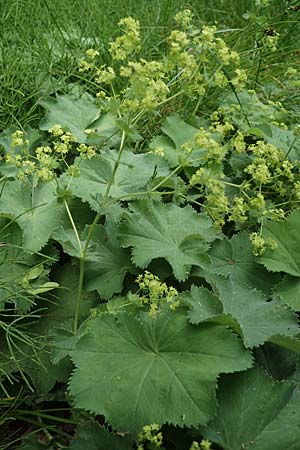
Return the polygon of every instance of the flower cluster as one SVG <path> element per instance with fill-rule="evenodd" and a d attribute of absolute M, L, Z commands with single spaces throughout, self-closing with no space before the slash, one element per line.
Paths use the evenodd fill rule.
<path fill-rule="evenodd" d="M 189 450 L 210 450 L 211 448 L 212 443 L 210 441 L 203 439 L 202 440 L 200 444 L 198 442 L 194 441 L 193 442 L 191 445 Z"/>
<path fill-rule="evenodd" d="M 265 30 L 264 35 L 262 39 L 262 43 L 264 48 L 269 51 L 274 52 L 277 50 L 277 46 L 279 38 L 279 34 L 272 28 L 271 29 L 267 29 Z"/>
<path fill-rule="evenodd" d="M 166 82 L 166 75 L 164 65 L 158 61 L 148 61 L 141 58 L 139 62 L 130 61 L 126 66 L 121 66 L 120 71 L 120 75 L 129 80 L 127 87 L 124 91 L 125 97 L 121 109 L 124 113 L 128 109 L 134 112 L 145 109 L 145 110 L 150 111 L 156 108 L 160 102 L 162 102 L 166 99 L 169 92 L 169 89 Z"/>
<path fill-rule="evenodd" d="M 267 248 L 274 250 L 277 248 L 277 242 L 274 240 L 270 238 L 268 239 L 264 239 L 260 233 L 254 232 L 249 235 L 253 247 L 253 251 L 254 255 L 259 256 L 260 256 L 264 253 Z"/>
<path fill-rule="evenodd" d="M 169 304 L 171 310 L 175 310 L 179 306 L 178 293 L 176 289 L 172 287 L 168 287 L 166 283 L 162 283 L 159 278 L 148 271 L 145 271 L 144 274 L 140 274 L 137 278 L 137 283 L 139 287 L 139 290 L 136 297 L 136 301 L 140 304 L 149 306 L 149 313 L 150 317 L 155 318 L 159 311 L 161 306 L 165 303 Z"/>
<path fill-rule="evenodd" d="M 51 181 L 55 176 L 56 170 L 64 165 L 73 175 L 78 172 L 78 167 L 74 171 L 75 166 L 68 161 L 69 157 L 74 160 L 74 151 L 82 158 L 91 159 L 95 154 L 95 148 L 84 144 L 78 144 L 76 137 L 72 135 L 69 131 L 64 130 L 60 125 L 54 125 L 49 131 L 53 141 L 48 145 L 39 146 L 33 151 L 30 150 L 28 141 L 23 131 L 17 130 L 11 137 L 11 151 L 6 153 L 5 158 L 6 164 L 16 167 L 18 169 L 17 174 L 18 179 L 22 181 L 27 181 L 28 177 L 33 176 L 42 181 Z"/>
<path fill-rule="evenodd" d="M 163 441 L 163 437 L 162 432 L 158 431 L 160 430 L 160 426 L 157 424 L 149 424 L 151 425 L 146 425 L 143 427 L 143 431 L 138 436 L 138 443 L 137 450 L 144 450 L 144 446 L 148 443 L 152 444 L 154 448 L 161 448 Z"/>
<path fill-rule="evenodd" d="M 117 37 L 114 41 L 110 43 L 110 52 L 114 60 L 123 61 L 127 59 L 132 53 L 137 53 L 140 49 L 140 26 L 139 22 L 130 17 L 128 17 L 123 19 L 119 22 L 119 26 L 123 27 L 124 33 L 122 36 Z"/>
<path fill-rule="evenodd" d="M 217 36 L 217 27 L 204 25 L 200 31 L 192 23 L 193 16 L 190 10 L 186 9 L 179 12 L 174 18 L 178 28 L 171 31 L 166 40 L 168 50 L 158 60 L 146 60 L 138 57 L 140 46 L 140 23 L 131 17 L 124 18 L 119 24 L 123 29 L 123 33 L 110 43 L 111 65 L 105 65 L 97 66 L 98 51 L 93 49 L 87 49 L 85 58 L 79 62 L 79 71 L 92 71 L 95 75 L 95 81 L 100 87 L 97 97 L 102 103 L 102 107 L 110 107 L 113 99 L 118 101 L 120 105 L 119 109 L 122 115 L 141 112 L 151 112 L 171 99 L 175 99 L 179 96 L 186 96 L 198 102 L 200 97 L 204 95 L 208 87 L 215 85 L 221 88 L 229 86 L 237 91 L 242 90 L 247 82 L 247 74 L 240 66 L 240 58 L 237 52 L 228 47 L 224 40 Z"/>
<path fill-rule="evenodd" d="M 184 197 L 205 209 L 220 229 L 228 219 L 238 229 L 262 225 L 266 219 L 282 220 L 289 209 L 300 201 L 300 183 L 299 166 L 279 148 L 261 138 L 253 138 L 246 135 L 250 125 L 247 115 L 247 101 L 251 107 L 250 115 L 255 108 L 254 120 L 261 124 L 267 114 L 271 124 L 282 128 L 285 112 L 282 105 L 270 101 L 263 104 L 253 91 L 246 91 L 249 72 L 242 65 L 240 55 L 221 38 L 216 26 L 203 26 L 199 29 L 193 25 L 193 16 L 190 10 L 184 9 L 175 16 L 177 27 L 170 32 L 166 40 L 166 51 L 159 59 L 149 60 L 137 57 L 140 46 L 140 24 L 130 17 L 121 22 L 124 32 L 110 44 L 111 65 L 94 66 L 95 80 L 100 87 L 98 96 L 103 107 L 110 108 L 112 104 L 124 118 L 133 123 L 147 112 L 157 111 L 168 102 L 179 102 L 183 95 L 187 97 L 197 106 L 208 89 L 216 87 L 231 92 L 236 100 L 225 101 L 210 117 L 210 125 L 200 126 L 193 139 L 182 146 L 179 161 L 189 180 L 187 190 L 189 195 Z M 153 276 L 150 293 L 150 275 L 145 275 L 145 279 L 139 278 L 138 283 L 148 283 L 148 293 L 143 300 L 150 308 L 150 313 L 154 315 L 166 293 L 158 279 Z M 265 29 L 259 39 L 262 47 L 273 50 L 279 37 L 274 29 Z M 88 64 L 97 59 L 97 51 L 90 49 L 86 55 Z M 296 70 L 291 68 L 286 76 L 292 80 L 298 76 Z M 260 235 L 253 236 L 253 242 L 257 249 L 264 244 L 259 243 Z M 242 166 L 236 171 L 230 162 L 235 159 Z M 163 154 L 164 148 L 158 148 L 155 152 Z M 260 6 L 264 7 L 267 2 L 261 1 Z"/>
<path fill-rule="evenodd" d="M 79 72 L 86 72 L 92 70 L 94 66 L 94 61 L 97 56 L 99 56 L 99 51 L 94 49 L 89 49 L 85 51 L 86 57 L 86 59 L 82 58 L 79 62 Z"/>
<path fill-rule="evenodd" d="M 29 141 L 25 138 L 24 133 L 24 132 L 20 130 L 16 130 L 11 136 L 11 145 L 13 148 L 20 147 L 22 147 L 21 148 L 25 146 L 25 147 L 29 145 Z"/>

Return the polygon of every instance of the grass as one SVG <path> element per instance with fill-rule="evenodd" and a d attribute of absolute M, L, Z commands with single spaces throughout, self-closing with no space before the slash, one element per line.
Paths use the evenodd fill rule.
<path fill-rule="evenodd" d="M 40 118 L 43 110 L 38 103 L 41 99 L 60 91 L 67 91 L 70 83 L 82 81 L 88 85 L 88 80 L 82 78 L 77 70 L 78 61 L 87 47 L 100 47 L 104 61 L 108 59 L 107 44 L 117 33 L 117 24 L 121 17 L 131 15 L 140 20 L 142 25 L 144 38 L 144 47 L 149 54 L 163 51 L 165 39 L 169 28 L 172 24 L 174 13 L 184 6 L 191 7 L 199 23 L 215 23 L 226 39 L 234 43 L 239 51 L 244 51 L 251 70 L 258 71 L 257 83 L 263 82 L 263 74 L 276 65 L 277 78 L 274 82 L 280 84 L 282 75 L 289 64 L 295 65 L 299 59 L 299 45 L 295 37 L 299 36 L 300 28 L 299 22 L 300 12 L 287 9 L 298 2 L 277 0 L 272 1 L 272 7 L 264 11 L 256 6 L 254 0 L 237 1 L 233 0 L 192 0 L 184 4 L 179 0 L 132 0 L 104 1 L 90 0 L 66 0 L 62 2 L 58 0 L 13 0 L 2 3 L 0 10 L 0 20 L 3 38 L 0 43 L 0 73 L 1 87 L 0 110 L 0 130 L 13 126 L 35 125 Z M 267 28 L 275 28 L 280 34 L 281 43 L 279 53 L 266 55 L 260 58 L 255 39 L 256 34 Z M 283 99 L 297 111 L 298 93 Z M 245 19 L 247 12 L 249 17 Z"/>

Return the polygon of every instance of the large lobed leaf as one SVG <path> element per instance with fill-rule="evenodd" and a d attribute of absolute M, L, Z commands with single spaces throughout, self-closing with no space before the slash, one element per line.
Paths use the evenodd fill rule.
<path fill-rule="evenodd" d="M 29 185 L 25 185 L 18 181 L 7 181 L 4 185 L 0 201 L 0 212 L 13 218 L 23 231 L 23 247 L 27 250 L 34 252 L 38 252 L 45 246 L 49 239 L 52 232 L 60 226 L 62 222 L 63 212 L 62 206 L 57 202 L 57 198 L 55 192 L 55 183 L 38 184 L 35 188 Z"/>
<path fill-rule="evenodd" d="M 263 238 L 270 238 L 275 241 L 277 246 L 274 250 L 267 249 L 262 256 L 259 261 L 268 269 L 277 272 L 285 272 L 286 274 L 282 280 L 273 290 L 273 296 L 280 299 L 296 311 L 300 310 L 300 298 L 299 294 L 300 276 L 300 211 L 296 210 L 290 214 L 286 220 L 282 222 L 267 222 L 263 229 Z"/>
<path fill-rule="evenodd" d="M 278 336 L 293 337 L 298 335 L 300 330 L 298 326 L 296 315 L 290 310 L 277 301 L 267 301 L 267 298 L 260 292 L 239 283 L 220 277 L 213 277 L 212 283 L 216 292 L 214 294 L 204 288 L 193 286 L 190 293 L 186 293 L 182 296 L 191 306 L 189 316 L 192 323 L 200 323 L 209 320 L 220 323 L 226 324 L 241 334 L 246 347 L 251 347 L 258 346 L 269 340 L 274 336 Z"/>
<path fill-rule="evenodd" d="M 299 425 L 300 395 L 299 389 L 288 383 L 275 383 L 259 368 L 257 367 L 242 373 L 223 377 L 219 387 L 218 397 L 219 401 L 218 412 L 215 419 L 203 430 L 205 437 L 220 445 L 223 450 L 239 450 L 243 449 L 260 450 L 299 450 L 300 429 Z"/>
<path fill-rule="evenodd" d="M 164 159 L 152 154 L 136 154 L 135 153 L 123 151 L 118 168 L 114 176 L 113 182 L 111 182 L 114 173 L 114 169 L 118 155 L 117 151 L 111 150 L 95 156 L 92 159 L 80 161 L 80 175 L 74 178 L 66 177 L 68 188 L 74 196 L 81 198 L 84 201 L 89 203 L 92 209 L 99 211 L 101 202 L 109 187 L 109 197 L 116 199 L 130 197 L 131 194 L 140 194 L 144 193 L 147 184 L 153 175 L 166 176 L 168 173 L 168 165 Z"/>
<path fill-rule="evenodd" d="M 284 222 L 276 222 L 272 221 L 266 223 L 263 228 L 263 237 L 267 239 L 270 238 L 276 242 L 277 246 L 276 250 L 267 249 L 264 253 L 260 260 L 268 269 L 276 272 L 281 271 L 293 276 L 300 277 L 300 210 L 293 211 Z"/>
<path fill-rule="evenodd" d="M 46 108 L 47 112 L 46 116 L 40 125 L 40 130 L 48 130 L 53 126 L 58 124 L 66 128 L 77 138 L 78 142 L 85 143 L 87 135 L 86 135 L 85 131 L 90 128 L 92 123 L 99 118 L 100 114 L 99 108 L 97 108 L 93 99 L 89 94 L 85 94 L 80 98 L 70 95 L 61 95 L 54 99 L 44 100 L 40 103 Z"/>
<path fill-rule="evenodd" d="M 287 274 L 278 285 L 274 288 L 273 292 L 273 296 L 277 298 L 278 297 L 285 303 L 291 307 L 294 311 L 300 311 L 300 277 L 293 277 Z"/>
<path fill-rule="evenodd" d="M 156 136 L 152 141 L 150 145 L 151 149 L 161 148 L 171 167 L 178 165 L 182 162 L 187 155 L 184 151 L 182 146 L 190 141 L 192 141 L 198 130 L 185 122 L 176 114 L 166 118 L 162 127 L 163 135 Z M 199 157 L 199 150 L 196 156 L 194 151 L 189 158 L 190 162 L 194 158 Z"/>
<path fill-rule="evenodd" d="M 267 295 L 270 294 L 271 288 L 278 282 L 280 278 L 278 274 L 270 273 L 259 264 L 256 257 L 253 254 L 253 248 L 247 233 L 246 232 L 242 232 L 235 235 L 230 239 L 225 237 L 221 240 L 216 241 L 213 245 L 211 250 L 209 253 L 211 261 L 212 262 L 210 272 L 229 277 L 234 281 L 248 285 L 249 287 L 258 289 Z"/>
<path fill-rule="evenodd" d="M 127 250 L 120 247 L 119 243 L 116 239 L 115 227 L 112 223 L 104 225 L 98 225 L 94 231 L 90 241 L 86 258 L 85 283 L 85 287 L 88 291 L 97 290 L 101 297 L 106 299 L 110 298 L 114 294 L 122 291 L 124 278 L 127 272 L 132 272 L 134 268 L 130 260 L 130 256 Z M 81 257 L 79 246 L 73 229 L 67 229 L 61 228 L 53 234 L 53 238 L 61 244 L 65 252 L 69 255 L 80 259 Z M 88 225 L 82 234 L 81 232 L 81 246 L 84 248 L 89 230 Z"/>
<path fill-rule="evenodd" d="M 130 205 L 131 213 L 124 214 L 123 220 L 119 227 L 120 239 L 124 247 L 132 247 L 133 262 L 139 267 L 145 268 L 154 258 L 165 258 L 171 266 L 175 277 L 179 280 L 185 280 L 189 274 L 192 265 L 197 265 L 201 267 L 208 265 L 209 261 L 208 257 L 206 253 L 209 247 L 209 243 L 213 241 L 217 236 L 216 232 L 210 219 L 204 214 L 198 214 L 189 206 L 181 208 L 173 204 L 164 204 L 160 202 L 153 202 L 144 200 Z"/>
<path fill-rule="evenodd" d="M 47 262 L 47 257 L 43 258 L 26 251 L 22 247 L 22 232 L 18 225 L 7 219 L 0 218 L 0 268 L 0 309 L 5 308 L 5 302 L 13 302 L 18 312 L 26 313 L 35 304 L 34 297 L 36 293 L 46 292 L 57 285 L 56 283 L 49 283 L 48 274 L 51 257 Z"/>
<path fill-rule="evenodd" d="M 198 327 L 189 324 L 184 309 L 171 313 L 167 307 L 153 320 L 145 312 L 136 317 L 126 313 L 101 315 L 90 322 L 86 334 L 80 339 L 76 349 L 72 354 L 76 369 L 70 381 L 70 391 L 77 407 L 86 409 L 97 414 L 103 414 L 112 426 L 123 431 L 129 431 L 136 435 L 145 424 L 154 423 L 162 424 L 167 422 L 182 426 L 194 426 L 205 423 L 214 415 L 215 409 L 214 394 L 218 373 L 244 370 L 252 365 L 251 355 L 243 347 L 240 340 L 224 327 L 217 324 L 204 324 Z"/>

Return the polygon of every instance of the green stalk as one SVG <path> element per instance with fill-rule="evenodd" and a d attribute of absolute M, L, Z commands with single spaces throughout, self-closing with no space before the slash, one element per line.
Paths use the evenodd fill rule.
<path fill-rule="evenodd" d="M 95 217 L 89 229 L 86 240 L 85 245 L 82 252 L 82 256 L 80 260 L 80 268 L 78 289 L 77 294 L 77 298 L 75 310 L 73 330 L 74 335 L 77 335 L 78 329 L 79 317 L 79 313 L 82 300 L 84 278 L 85 266 L 87 258 L 88 248 L 96 226 L 103 214 L 100 211 Z M 114 181 L 116 173 L 118 169 L 123 151 L 126 137 L 125 131 L 123 130 L 120 145 L 117 160 L 116 160 L 111 178 L 107 186 L 102 202 L 102 207 L 106 205 L 112 185 Z"/>
<path fill-rule="evenodd" d="M 254 84 L 254 89 L 256 89 L 258 85 L 259 76 L 260 74 L 261 68 L 263 57 L 263 52 L 261 47 L 259 47 L 259 59 L 256 74 Z"/>
<path fill-rule="evenodd" d="M 79 252 L 80 256 L 81 259 L 83 255 L 82 248 L 82 247 L 79 235 L 70 210 L 67 202 L 64 199 L 64 204 L 67 211 L 68 216 L 75 234 L 78 245 Z"/>
<path fill-rule="evenodd" d="M 79 281 L 77 295 L 77 299 L 76 303 L 74 319 L 73 330 L 74 335 L 77 335 L 79 318 L 80 307 L 82 298 L 83 287 L 84 275 L 85 266 L 85 262 L 84 255 L 80 260 L 80 266 Z"/>
<path fill-rule="evenodd" d="M 292 149 L 293 149 L 298 137 L 297 135 L 296 135 L 289 148 L 286 154 L 285 153 L 285 158 L 287 158 Z"/>

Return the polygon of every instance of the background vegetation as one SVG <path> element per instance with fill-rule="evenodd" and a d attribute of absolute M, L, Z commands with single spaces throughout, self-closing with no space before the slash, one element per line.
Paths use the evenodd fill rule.
<path fill-rule="evenodd" d="M 298 449 L 300 434 L 297 418 L 300 402 L 299 379 L 300 244 L 299 225 L 300 177 L 299 155 L 300 83 L 300 2 L 296 0 L 146 0 L 10 0 L 0 2 L 0 343 L 0 449 L 41 450 L 106 450 L 110 449 L 235 450 L 249 449 L 274 450 Z M 161 81 L 176 72 L 175 83 L 170 82 L 170 97 L 138 112 L 110 87 L 104 86 L 113 101 L 100 109 L 94 99 L 99 90 L 94 70 L 80 71 L 80 63 L 87 49 L 98 49 L 97 64 L 111 65 L 110 42 L 120 34 L 119 20 L 130 15 L 141 22 L 141 57 L 159 60 L 167 55 L 176 12 L 188 7 L 194 14 L 193 24 L 199 35 L 206 25 L 215 26 L 211 40 L 220 38 L 241 57 L 236 66 L 214 56 L 209 45 L 203 45 L 205 56 L 200 64 L 206 91 L 200 98 L 196 79 L 182 92 L 176 65 L 161 75 Z M 137 342 L 152 346 L 154 320 L 178 357 L 173 371 L 184 379 L 188 367 L 179 359 L 189 345 L 206 345 L 217 353 L 221 347 L 228 366 L 218 357 L 207 370 L 203 391 L 197 387 L 199 366 L 190 365 L 191 396 L 177 388 L 170 397 L 179 402 L 170 409 L 170 421 L 155 405 L 141 404 L 140 422 L 132 420 L 130 404 L 119 401 L 118 379 L 113 389 L 103 382 L 121 367 L 113 351 L 127 351 L 126 339 L 110 341 L 112 328 L 119 327 L 130 343 L 136 330 Z M 141 381 L 137 370 L 123 386 L 129 399 Z M 156 246 L 147 250 L 147 240 L 158 223 L 159 231 Z M 168 386 L 170 376 L 162 362 L 160 369 L 162 387 Z M 215 380 L 220 376 L 217 408 L 212 414 Z M 233 83 L 236 67 L 246 71 L 247 79 Z M 191 426 L 185 428 L 185 415 L 180 416 L 180 401 L 187 409 Z M 213 80 L 220 71 L 228 82 L 224 88 Z M 114 80 L 117 93 L 126 85 L 125 76 Z M 86 351 L 94 347 L 96 357 L 86 365 Z M 90 381 L 91 373 L 103 383 L 102 391 Z M 120 359 L 124 373 L 130 372 L 132 364 Z M 175 249 L 169 246 L 169 237 L 178 233 Z M 156 388 L 157 404 L 164 404 L 164 395 Z M 192 46 L 202 48 L 195 37 L 192 33 Z M 128 315 L 113 318 L 123 307 Z M 101 327 L 109 331 L 103 336 L 96 335 Z M 201 406 L 194 411 L 193 394 Z M 108 353 L 106 366 L 97 363 Z M 123 62 L 113 61 L 116 73 Z M 147 422 L 153 417 L 164 427 Z M 181 258 L 173 257 L 173 251 L 181 250 Z M 214 42 L 216 53 L 225 47 Z M 145 388 L 151 392 L 152 379 Z M 110 400 L 112 390 L 118 401 Z M 197 427 L 201 413 L 203 426 Z"/>
<path fill-rule="evenodd" d="M 56 92 L 67 92 L 69 83 L 85 83 L 88 89 L 93 90 L 93 86 L 89 79 L 78 73 L 78 61 L 82 56 L 84 49 L 94 46 L 101 49 L 103 61 L 108 59 L 108 41 L 114 38 L 118 31 L 117 24 L 122 17 L 130 15 L 140 20 L 143 32 L 143 52 L 145 56 L 158 53 L 165 50 L 165 39 L 173 24 L 174 14 L 182 7 L 191 7 L 197 24 L 216 24 L 228 43 L 239 52 L 244 52 L 253 70 L 259 72 L 258 83 L 264 91 L 269 88 L 262 83 L 271 70 L 274 83 L 278 86 L 280 100 L 291 106 L 296 115 L 299 116 L 299 92 L 286 93 L 281 89 L 284 84 L 284 74 L 288 66 L 299 66 L 299 3 L 295 0 L 272 0 L 270 7 L 260 7 L 255 0 L 196 0 L 185 3 L 179 0 L 117 1 L 103 0 L 67 0 L 62 2 L 58 0 L 9 0 L 1 3 L 0 79 L 1 83 L 0 114 L 0 130 L 12 125 L 23 126 L 36 124 L 43 111 L 39 106 L 39 100 Z M 275 28 L 280 37 L 280 42 L 276 54 L 257 55 L 256 33 Z"/>

